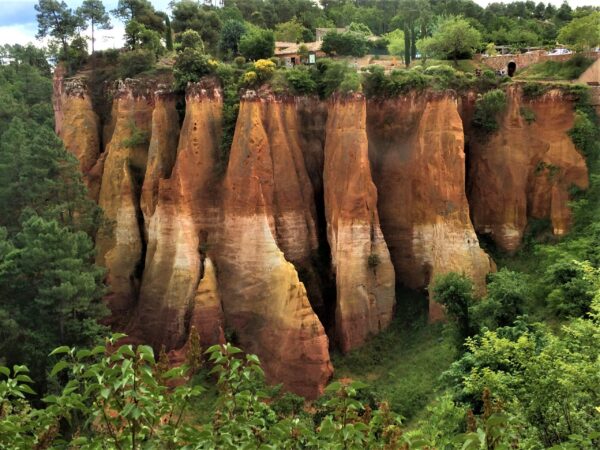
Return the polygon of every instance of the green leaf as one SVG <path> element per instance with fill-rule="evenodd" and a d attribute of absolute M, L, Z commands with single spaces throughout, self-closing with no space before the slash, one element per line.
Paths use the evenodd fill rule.
<path fill-rule="evenodd" d="M 4 366 L 0 366 L 0 374 L 2 374 L 9 378 L 10 375 L 10 370 L 9 368 Z"/>
<path fill-rule="evenodd" d="M 67 353 L 71 350 L 70 349 L 68 346 L 61 346 L 59 347 L 54 349 L 49 355 L 50 356 Z"/>
<path fill-rule="evenodd" d="M 99 346 L 94 347 L 91 352 L 91 355 L 95 355 L 97 354 L 104 353 L 106 350 L 106 348 L 107 347 L 98 345 Z"/>
<path fill-rule="evenodd" d="M 82 349 L 77 352 L 76 355 L 77 360 L 80 360 L 87 357 L 91 355 L 91 351 L 86 349 Z"/>
<path fill-rule="evenodd" d="M 50 377 L 52 377 L 56 375 L 59 372 L 63 370 L 69 366 L 68 362 L 67 362 L 63 360 L 57 362 L 50 373 Z"/>
<path fill-rule="evenodd" d="M 22 392 L 33 395 L 36 395 L 36 393 L 29 385 L 25 384 L 20 384 L 22 385 L 19 385 L 18 389 Z"/>
<path fill-rule="evenodd" d="M 15 379 L 18 381 L 29 383 L 34 383 L 34 382 L 28 375 L 22 374 L 18 374 Z"/>
<path fill-rule="evenodd" d="M 339 382 L 337 381 L 330 384 L 326 387 L 324 391 L 328 393 L 330 393 L 338 391 L 342 386 L 343 385 Z"/>

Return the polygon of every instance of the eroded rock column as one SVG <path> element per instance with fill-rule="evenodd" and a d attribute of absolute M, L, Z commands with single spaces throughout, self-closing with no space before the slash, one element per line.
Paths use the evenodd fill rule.
<path fill-rule="evenodd" d="M 204 262 L 211 252 L 215 241 L 219 218 L 218 207 L 218 189 L 215 167 L 215 155 L 219 145 L 221 132 L 222 101 L 219 89 L 199 84 L 189 86 L 186 96 L 186 112 L 181 131 L 175 164 L 169 178 L 163 178 L 169 172 L 168 163 L 173 157 L 169 134 L 177 134 L 178 127 L 173 103 L 164 104 L 164 111 L 155 111 L 153 126 L 153 138 L 149 147 L 155 151 L 148 166 L 142 199 L 143 208 L 148 222 L 148 244 L 143 278 L 137 308 L 129 328 L 131 333 L 142 336 L 145 341 L 157 346 L 164 345 L 169 350 L 176 349 L 184 345 L 188 337 L 192 316 L 195 320 L 204 348 L 222 340 L 222 316 L 218 294 L 218 286 L 211 280 L 215 277 L 212 262 L 207 271 Z M 208 288 L 200 286 L 203 275 L 212 292 L 210 302 L 194 300 Z M 156 148 L 152 145 L 158 134 Z M 203 320 L 205 316 L 215 320 Z"/>
<path fill-rule="evenodd" d="M 465 162 L 463 126 L 458 111 L 456 98 L 449 94 L 415 94 L 388 100 L 371 100 L 368 106 L 368 128 L 370 153 L 379 194 L 379 208 L 383 231 L 391 253 L 398 281 L 413 289 L 424 289 L 438 275 L 452 271 L 468 274 L 482 294 L 485 288 L 485 275 L 494 269 L 494 264 L 480 246 L 469 216 L 469 207 L 465 193 Z M 430 319 L 439 318 L 441 311 L 436 303 L 430 302 Z"/>
<path fill-rule="evenodd" d="M 143 265 L 142 259 L 144 246 L 141 230 L 142 224 L 141 212 L 139 208 L 139 193 L 145 172 L 153 106 L 152 91 L 130 79 L 127 84 L 122 82 L 117 86 L 114 96 L 115 129 L 106 150 L 106 156 L 99 197 L 99 205 L 104 213 L 104 220 L 99 230 L 96 242 L 97 250 L 97 262 L 108 269 L 108 280 L 111 291 L 107 300 L 117 324 L 127 319 L 128 311 L 133 305 L 137 296 Z"/>
<path fill-rule="evenodd" d="M 395 301 L 395 290 L 394 271 L 387 246 L 380 228 L 377 204 L 377 190 L 372 180 L 368 154 L 368 145 L 366 129 L 366 102 L 362 95 L 335 98 L 330 100 L 326 131 L 324 174 L 324 188 L 328 238 L 332 254 L 332 262 L 336 275 L 337 297 L 335 316 L 335 331 L 336 339 L 342 351 L 348 351 L 363 344 L 367 338 L 383 330 L 391 322 Z"/>
<path fill-rule="evenodd" d="M 574 119 L 573 103 L 566 95 L 557 90 L 551 91 L 535 99 L 524 99 L 520 87 L 510 87 L 507 92 L 507 111 L 499 118 L 499 130 L 489 136 L 480 136 L 475 130 L 470 133 L 469 193 L 473 222 L 478 232 L 490 235 L 501 249 L 512 253 L 520 246 L 529 218 L 550 219 L 554 234 L 561 235 L 569 230 L 571 222 L 571 212 L 568 204 L 570 187 L 574 185 L 585 189 L 588 185 L 588 174 L 584 157 L 577 151 L 568 134 L 573 125 Z"/>
<path fill-rule="evenodd" d="M 99 170 L 93 170 L 100 156 L 100 120 L 93 108 L 92 100 L 85 79 L 79 78 L 63 79 L 64 69 L 58 65 L 54 77 L 54 91 L 53 100 L 55 115 L 55 127 L 57 135 L 61 138 L 67 150 L 77 158 L 85 182 L 93 199 L 97 200 L 100 186 Z"/>
<path fill-rule="evenodd" d="M 219 283 L 222 288 L 222 298 L 227 325 L 234 330 L 245 350 L 261 357 L 268 381 L 283 382 L 285 388 L 313 399 L 321 393 L 332 372 L 328 349 L 328 340 L 322 325 L 312 308 L 305 289 L 291 260 L 302 260 L 315 244 L 311 191 L 297 141 L 297 131 L 293 129 L 295 108 L 273 97 L 258 99 L 250 91 L 241 102 L 229 163 L 224 183 L 223 222 L 223 237 L 218 254 Z"/>

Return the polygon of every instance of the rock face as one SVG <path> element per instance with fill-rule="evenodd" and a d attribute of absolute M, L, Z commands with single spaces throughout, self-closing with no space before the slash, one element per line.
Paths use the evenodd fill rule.
<path fill-rule="evenodd" d="M 451 271 L 468 273 L 482 293 L 486 274 L 495 266 L 479 245 L 475 231 L 491 234 L 501 248 L 511 251 L 518 247 L 529 218 L 550 219 L 557 235 L 570 229 L 569 186 L 587 187 L 587 168 L 567 134 L 574 121 L 572 102 L 555 91 L 534 100 L 525 100 L 518 89 L 508 90 L 508 107 L 496 134 L 483 138 L 469 126 L 475 98 L 465 97 L 459 107 L 454 93 L 428 93 L 367 102 L 362 95 L 334 96 L 328 103 L 315 98 L 282 97 L 249 91 L 243 96 L 225 175 L 216 166 L 221 149 L 223 100 L 214 80 L 187 86 L 185 117 L 180 131 L 176 95 L 152 82 L 129 80 L 116 84 L 112 105 L 100 108 L 105 123 L 100 123 L 83 79 L 64 80 L 60 68 L 56 71 L 54 102 L 57 132 L 78 160 L 86 181 L 106 215 L 96 239 L 98 262 L 108 269 L 113 326 L 128 333 L 132 342 L 149 342 L 158 350 L 164 345 L 172 362 L 184 361 L 194 327 L 204 348 L 225 341 L 226 330 L 233 342 L 261 359 L 268 381 L 284 384 L 285 388 L 310 398 L 318 397 L 332 373 L 329 339 L 344 352 L 356 348 L 389 325 L 394 312 L 396 283 L 423 290 L 436 275 Z M 536 120 L 528 124 L 522 111 L 530 109 Z M 442 311 L 430 308 L 430 318 L 439 318 Z"/>
<path fill-rule="evenodd" d="M 176 107 L 176 97 L 168 91 L 156 91 L 154 97 L 155 104 L 152 114 L 151 136 L 149 144 L 147 165 L 141 193 L 140 205 L 142 210 L 146 227 L 155 210 L 158 199 L 159 183 L 161 179 L 169 178 L 176 160 L 179 135 L 179 122 Z"/>
<path fill-rule="evenodd" d="M 569 230 L 571 221 L 568 192 L 571 185 L 587 189 L 588 177 L 585 159 L 575 148 L 567 132 L 573 127 L 574 115 L 572 102 L 558 91 L 551 91 L 536 99 L 528 100 L 524 98 L 520 89 L 513 86 L 507 93 L 508 105 L 499 123 L 499 130 L 489 137 L 481 137 L 472 132 L 469 138 L 468 194 L 475 228 L 479 233 L 489 234 L 500 248 L 512 253 L 519 247 L 529 218 L 550 219 L 554 234 L 562 235 Z M 533 112 L 534 120 L 528 123 L 524 116 L 525 111 Z"/>
<path fill-rule="evenodd" d="M 216 343 L 213 337 L 223 335 L 220 319 L 211 323 L 203 322 L 203 315 L 219 318 L 220 303 L 212 300 L 218 297 L 217 287 L 213 281 L 215 269 L 205 270 L 203 262 L 214 239 L 218 218 L 215 183 L 214 157 L 220 141 L 222 102 L 219 90 L 198 85 L 189 87 L 186 97 L 186 113 L 181 132 L 176 161 L 169 178 L 164 178 L 170 171 L 169 164 L 175 157 L 170 134 L 176 134 L 178 126 L 173 100 L 158 102 L 153 115 L 152 138 L 150 142 L 150 157 L 142 193 L 142 205 L 148 226 L 148 244 L 143 278 L 137 307 L 130 325 L 130 333 L 142 335 L 146 341 L 156 346 L 164 345 L 169 351 L 184 345 L 188 335 L 190 317 L 194 316 L 206 326 L 198 329 L 200 336 L 210 340 L 201 343 L 204 347 Z M 204 282 L 210 285 L 212 301 L 195 301 L 204 271 Z"/>
<path fill-rule="evenodd" d="M 494 268 L 493 262 L 481 248 L 469 217 L 469 208 L 465 192 L 465 162 L 463 126 L 458 111 L 456 98 L 450 94 L 431 94 L 411 95 L 389 100 L 374 100 L 369 102 L 367 116 L 370 153 L 379 194 L 379 208 L 382 229 L 392 257 L 398 281 L 413 289 L 424 289 L 437 275 L 452 271 L 468 274 L 481 292 L 485 286 L 485 275 Z M 439 311 L 436 303 L 430 302 L 431 319 L 439 318 Z"/>
<path fill-rule="evenodd" d="M 63 141 L 66 149 L 77 158 L 85 181 L 91 192 L 92 197 L 96 199 L 99 188 L 99 176 L 95 173 L 100 169 L 94 169 L 100 154 L 100 123 L 99 118 L 93 108 L 92 101 L 87 88 L 85 80 L 80 78 L 75 78 L 67 80 L 63 79 L 64 69 L 60 65 L 56 70 L 54 81 L 54 102 L 56 132 Z"/>
<path fill-rule="evenodd" d="M 366 103 L 364 97 L 357 95 L 352 97 L 336 98 L 330 101 L 326 131 L 324 174 L 325 209 L 327 220 L 327 233 L 332 255 L 332 262 L 336 275 L 337 297 L 335 315 L 335 337 L 342 351 L 348 351 L 361 345 L 368 337 L 376 334 L 387 326 L 392 318 L 395 301 L 395 290 L 394 271 L 387 246 L 380 228 L 377 206 L 377 191 L 371 177 L 366 128 Z"/>
<path fill-rule="evenodd" d="M 328 340 L 323 327 L 311 306 L 305 289 L 291 260 L 302 261 L 315 245 L 312 193 L 298 145 L 296 109 L 294 105 L 273 98 L 261 99 L 248 96 L 241 104 L 224 185 L 223 218 L 223 234 L 218 253 L 219 279 L 226 322 L 234 329 L 243 347 L 261 358 L 268 380 L 282 381 L 286 388 L 311 398 L 321 393 L 332 372 L 328 349 Z"/>
<path fill-rule="evenodd" d="M 114 99 L 115 127 L 107 147 L 98 205 L 103 209 L 105 220 L 101 225 L 96 241 L 97 249 L 97 262 L 108 269 L 108 280 L 112 291 L 107 300 L 117 322 L 124 320 L 128 311 L 137 297 L 143 266 L 144 243 L 141 232 L 141 213 L 139 209 L 139 194 L 146 165 L 149 138 L 151 130 L 153 104 L 151 92 L 130 80 L 130 83 L 121 83 L 117 88 Z"/>

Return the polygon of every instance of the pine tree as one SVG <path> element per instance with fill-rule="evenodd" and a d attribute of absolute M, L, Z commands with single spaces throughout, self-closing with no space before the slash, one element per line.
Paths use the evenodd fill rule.
<path fill-rule="evenodd" d="M 91 32 L 92 54 L 94 53 L 95 35 L 94 36 L 95 29 L 111 29 L 110 19 L 101 0 L 84 0 L 80 8 L 78 8 L 76 13 L 82 20 L 90 22 Z"/>

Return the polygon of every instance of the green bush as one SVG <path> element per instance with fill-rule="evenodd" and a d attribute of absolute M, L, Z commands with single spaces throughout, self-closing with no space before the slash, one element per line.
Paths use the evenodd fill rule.
<path fill-rule="evenodd" d="M 573 128 L 569 132 L 571 139 L 577 148 L 585 155 L 588 153 L 588 149 L 592 148 L 595 143 L 599 133 L 597 125 L 590 117 L 590 115 L 582 111 L 578 110 L 575 114 L 575 118 Z"/>
<path fill-rule="evenodd" d="M 210 58 L 198 49 L 194 48 L 186 48 L 182 51 L 178 53 L 174 66 L 173 73 L 175 80 L 175 89 L 184 90 L 188 83 L 189 82 L 196 82 L 213 71 L 215 65 L 211 63 Z"/>
<path fill-rule="evenodd" d="M 457 323 L 460 343 L 462 347 L 462 341 L 472 335 L 472 327 L 469 310 L 473 304 L 474 298 L 473 282 L 466 276 L 453 272 L 436 277 L 431 286 L 431 291 L 433 295 L 433 300 L 443 306 L 448 316 Z"/>
<path fill-rule="evenodd" d="M 248 60 L 256 61 L 257 60 L 270 58 L 274 54 L 275 44 L 273 31 L 260 29 L 253 29 L 242 36 L 239 43 L 239 52 Z"/>
<path fill-rule="evenodd" d="M 401 70 L 393 70 L 390 75 L 386 75 L 381 66 L 369 66 L 363 76 L 363 82 L 365 94 L 369 97 L 377 97 L 386 98 L 408 93 L 412 90 L 422 91 L 429 86 L 430 77 L 424 75 L 421 69 Z"/>
<path fill-rule="evenodd" d="M 204 45 L 201 37 L 199 33 L 194 30 L 186 30 L 178 36 L 178 40 L 180 44 L 179 48 L 181 52 L 182 51 L 188 48 L 199 50 L 200 52 L 204 52 Z"/>
<path fill-rule="evenodd" d="M 318 86 L 320 95 L 324 98 L 327 98 L 335 92 L 347 93 L 351 92 L 359 92 L 361 89 L 360 79 L 355 69 L 349 67 L 346 62 L 340 62 L 324 61 L 317 64 L 317 71 L 314 75 Z"/>
<path fill-rule="evenodd" d="M 547 293 L 547 302 L 550 309 L 557 317 L 582 317 L 589 311 L 594 292 L 592 283 L 586 278 L 584 268 L 573 261 L 560 261 L 550 266 L 546 271 L 543 278 L 543 282 Z"/>
<path fill-rule="evenodd" d="M 549 86 L 546 84 L 533 82 L 529 82 L 522 85 L 522 90 L 524 98 L 529 99 L 534 99 L 543 95 L 549 90 Z"/>
<path fill-rule="evenodd" d="M 504 111 L 507 105 L 507 100 L 505 92 L 499 89 L 494 89 L 484 94 L 476 100 L 475 110 L 473 118 L 473 125 L 477 127 L 486 133 L 490 133 L 496 131 L 499 126 L 497 119 L 499 114 Z"/>
<path fill-rule="evenodd" d="M 367 260 L 367 264 L 370 269 L 374 269 L 380 265 L 381 261 L 380 257 L 376 253 L 372 253 L 368 256 Z"/>
<path fill-rule="evenodd" d="M 524 307 L 531 296 L 530 281 L 526 275 L 503 268 L 499 271 L 488 275 L 487 294 L 485 298 L 473 305 L 470 311 L 472 324 L 480 328 L 484 326 L 490 329 L 512 325 L 518 316 L 522 315 L 524 311 Z"/>
<path fill-rule="evenodd" d="M 367 54 L 369 47 L 369 43 L 367 39 L 363 34 L 354 32 L 346 32 L 342 33 L 334 32 L 328 32 L 323 38 L 322 46 L 321 49 L 328 54 L 335 54 L 339 56 L 350 56 L 361 57 Z"/>
<path fill-rule="evenodd" d="M 242 68 L 245 64 L 246 63 L 246 59 L 242 56 L 238 56 L 234 58 L 234 63 L 238 68 Z"/>
<path fill-rule="evenodd" d="M 131 148 L 137 147 L 148 144 L 150 137 L 148 132 L 138 128 L 132 119 L 129 123 L 130 133 L 130 137 L 123 140 L 121 144 L 126 147 Z"/>
<path fill-rule="evenodd" d="M 311 76 L 310 72 L 306 69 L 302 68 L 296 68 L 285 71 L 285 76 L 288 84 L 292 92 L 296 95 L 311 95 L 317 93 L 317 85 Z"/>
<path fill-rule="evenodd" d="M 535 112 L 531 109 L 525 106 L 521 106 L 520 109 L 520 114 L 525 120 L 528 124 L 535 122 L 536 116 L 535 117 Z"/>
<path fill-rule="evenodd" d="M 575 80 L 593 63 L 592 59 L 586 57 L 582 54 L 576 54 L 567 61 L 546 61 L 527 67 L 520 76 L 529 79 L 538 79 L 542 80 L 546 79 L 555 80 Z"/>
<path fill-rule="evenodd" d="M 130 78 L 155 67 L 156 57 L 152 50 L 138 49 L 136 50 L 129 51 L 120 54 L 118 59 L 119 65 L 119 74 L 121 78 Z"/>

